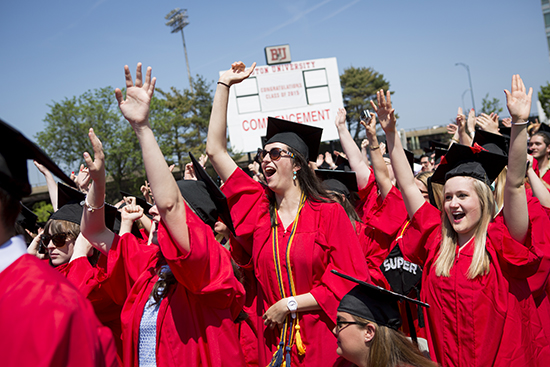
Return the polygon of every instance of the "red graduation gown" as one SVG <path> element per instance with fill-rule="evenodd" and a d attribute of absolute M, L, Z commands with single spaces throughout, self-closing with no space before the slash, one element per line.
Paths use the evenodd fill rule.
<path fill-rule="evenodd" d="M 161 301 L 157 321 L 157 366 L 245 366 L 236 328 L 233 321 L 241 310 L 244 302 L 244 289 L 233 274 L 229 252 L 216 241 L 211 229 L 205 224 L 187 207 L 187 221 L 191 251 L 185 255 L 173 240 L 162 222 L 159 225 L 157 236 L 160 248 L 177 281 L 170 289 L 167 296 Z M 138 366 L 139 327 L 144 307 L 158 278 L 157 274 L 159 249 L 156 245 L 146 246 L 128 232 L 121 237 L 116 235 L 108 255 L 108 278 L 106 282 L 111 286 L 113 299 L 126 299 L 122 313 L 124 360 L 125 366 Z"/>
<path fill-rule="evenodd" d="M 489 273 L 472 280 L 467 279 L 466 275 L 473 256 L 473 241 L 466 245 L 457 256 L 449 277 L 436 276 L 433 266 L 438 253 L 441 236 L 441 227 L 440 211 L 426 202 L 415 214 L 405 235 L 403 253 L 407 259 L 423 266 L 421 298 L 431 306 L 427 311 L 428 339 L 431 357 L 443 366 L 534 366 L 548 357 L 548 345 L 544 345 L 543 335 L 534 335 L 529 323 L 531 315 L 535 313 L 532 297 L 526 279 L 537 271 L 542 255 L 529 236 L 523 245 L 512 239 L 503 223 L 496 221 L 489 224 L 486 247 L 491 259 Z"/>
<path fill-rule="evenodd" d="M 112 331 L 118 354 L 121 363 L 123 353 L 121 336 L 122 332 L 120 317 L 123 306 L 115 303 L 108 294 L 100 282 L 100 279 L 104 278 L 102 263 L 106 263 L 106 256 L 100 254 L 100 259 L 97 267 L 92 266 L 86 257 L 80 257 L 66 264 L 61 265 L 55 268 L 74 284 L 87 299 L 91 302 L 97 317 L 103 325 L 107 327 Z"/>
<path fill-rule="evenodd" d="M 99 322 L 90 304 L 71 283 L 48 264 L 30 255 L 23 255 L 0 273 L 0 344 L 2 348 L 0 355 L 0 365 L 4 367 L 15 366 L 72 366 L 79 367 L 118 366 L 116 351 L 111 332 Z"/>
<path fill-rule="evenodd" d="M 296 345 L 291 349 L 292 366 L 321 366 L 332 365 L 337 358 L 336 351 L 336 340 L 332 332 L 335 325 L 336 312 L 340 299 L 352 288 L 354 284 L 331 273 L 331 268 L 360 279 L 369 280 L 365 262 L 353 259 L 364 259 L 358 240 L 350 221 L 342 207 L 336 203 L 318 203 L 307 201 L 300 214 L 290 254 L 290 258 L 297 295 L 311 292 L 322 309 L 298 314 L 302 339 L 306 349 L 305 356 L 298 356 Z M 236 262 L 245 267 L 253 266 L 255 280 L 257 285 L 256 314 L 252 319 L 257 321 L 259 365 L 264 367 L 270 362 L 278 344 L 280 331 L 266 328 L 263 323 L 262 316 L 268 308 L 281 299 L 275 268 L 271 235 L 271 226 L 267 193 L 262 185 L 253 180 L 238 168 L 225 183 L 222 190 L 228 199 L 231 214 L 238 236 L 237 241 L 231 241 L 232 253 Z M 283 278 L 286 295 L 290 295 L 286 262 L 286 249 L 292 225 L 285 229 L 278 230 L 279 253 L 281 258 Z"/>

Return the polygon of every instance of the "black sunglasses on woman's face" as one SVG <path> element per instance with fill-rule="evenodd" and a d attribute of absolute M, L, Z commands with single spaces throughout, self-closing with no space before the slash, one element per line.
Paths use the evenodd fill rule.
<path fill-rule="evenodd" d="M 268 151 L 264 149 L 259 148 L 257 153 L 256 160 L 257 162 L 261 163 L 268 154 L 272 162 L 273 161 L 278 161 L 281 157 L 285 157 L 285 156 L 281 154 L 283 152 L 287 154 L 286 157 L 292 158 L 295 158 L 294 154 L 288 151 L 281 148 L 275 147 Z"/>
<path fill-rule="evenodd" d="M 66 244 L 66 240 L 68 236 L 69 238 L 69 233 L 62 232 L 51 235 L 41 235 L 41 240 L 43 247 L 47 247 L 50 241 L 52 241 L 55 247 L 62 247 Z"/>

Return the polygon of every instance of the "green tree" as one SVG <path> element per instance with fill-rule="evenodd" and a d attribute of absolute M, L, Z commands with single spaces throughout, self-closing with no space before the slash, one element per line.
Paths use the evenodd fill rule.
<path fill-rule="evenodd" d="M 108 188 L 108 199 L 113 200 L 119 197 L 118 191 L 122 189 L 135 191 L 135 187 L 143 181 L 144 174 L 139 144 L 129 123 L 123 119 L 113 92 L 113 88 L 106 87 L 100 89 L 90 90 L 81 95 L 70 98 L 49 105 L 50 109 L 44 120 L 46 126 L 44 130 L 36 134 L 37 142 L 50 156 L 56 162 L 68 170 L 76 170 L 83 161 L 82 154 L 85 150 L 91 152 L 92 148 L 88 138 L 88 129 L 92 127 L 103 143 L 103 148 L 106 155 L 106 170 L 112 181 Z"/>
<path fill-rule="evenodd" d="M 500 100 L 497 98 L 490 99 L 489 97 L 489 93 L 487 93 L 485 97 L 482 100 L 482 104 L 481 113 L 489 114 L 493 113 L 500 114 L 503 110 L 503 109 L 500 105 Z"/>
<path fill-rule="evenodd" d="M 348 127 L 352 136 L 357 142 L 364 133 L 360 123 L 360 115 L 363 110 L 372 108 L 369 101 L 376 98 L 376 92 L 381 89 L 388 90 L 390 86 L 389 82 L 385 80 L 383 75 L 371 68 L 361 67 L 359 68 L 351 67 L 344 70 L 344 74 L 340 75 L 344 105 L 347 111 Z"/>
<path fill-rule="evenodd" d="M 152 104 L 150 120 L 161 149 L 169 164 L 175 163 L 183 173 L 185 165 L 189 160 L 187 153 L 192 152 L 197 158 L 205 152 L 209 120 L 213 101 L 213 95 L 208 82 L 202 77 L 197 75 L 193 82 L 193 92 L 187 89 L 182 92 L 173 87 L 168 92 L 158 89 L 157 90 L 163 98 L 158 100 L 156 105 Z"/>
<path fill-rule="evenodd" d="M 32 209 L 33 213 L 37 215 L 37 222 L 45 222 L 49 219 L 50 215 L 54 212 L 52 204 L 45 201 L 41 201 L 36 203 L 32 206 Z"/>
<path fill-rule="evenodd" d="M 546 115 L 546 116 L 550 116 L 550 82 L 546 82 L 548 83 L 544 86 L 540 86 L 540 90 L 538 93 L 538 98 L 544 111 Z"/>

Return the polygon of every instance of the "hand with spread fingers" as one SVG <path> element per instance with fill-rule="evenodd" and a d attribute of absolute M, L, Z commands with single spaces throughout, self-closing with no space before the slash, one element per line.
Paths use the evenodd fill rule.
<path fill-rule="evenodd" d="M 529 115 L 531 106 L 531 102 L 533 91 L 531 87 L 527 93 L 523 81 L 520 76 L 516 74 L 517 75 L 513 75 L 512 81 L 511 92 L 507 90 L 504 91 L 506 95 L 507 103 L 507 107 L 512 118 L 512 124 L 519 122 L 527 122 Z"/>
<path fill-rule="evenodd" d="M 123 115 L 132 125 L 135 128 L 148 123 L 149 107 L 152 96 L 155 88 L 156 78 L 151 78 L 152 68 L 148 67 L 146 72 L 145 81 L 143 83 L 142 72 L 142 64 L 138 62 L 137 66 L 135 84 L 132 80 L 132 77 L 128 66 L 124 66 L 126 83 L 126 100 L 123 99 L 122 91 L 118 88 L 115 91 L 115 95 L 119 105 L 119 107 Z"/>
<path fill-rule="evenodd" d="M 377 106 L 371 99 L 370 103 L 378 117 L 378 119 L 382 128 L 386 133 L 391 132 L 395 132 L 396 126 L 395 110 L 392 107 L 390 91 L 387 91 L 385 95 L 384 92 L 385 91 L 381 90 L 377 92 Z"/>
<path fill-rule="evenodd" d="M 498 124 L 498 115 L 491 113 L 490 115 L 484 114 L 486 113 L 481 113 L 476 119 L 476 125 L 482 130 L 496 134 L 501 134 L 499 133 Z"/>
<path fill-rule="evenodd" d="M 231 69 L 227 70 L 219 79 L 219 82 L 225 84 L 226 86 L 230 86 L 241 82 L 245 79 L 249 77 L 254 70 L 256 65 L 256 62 L 253 63 L 251 67 L 247 69 L 244 63 L 240 61 L 235 62 L 231 65 Z"/>

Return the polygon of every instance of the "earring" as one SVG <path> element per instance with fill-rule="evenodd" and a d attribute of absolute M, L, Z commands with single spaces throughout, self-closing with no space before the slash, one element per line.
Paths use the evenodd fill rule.
<path fill-rule="evenodd" d="M 296 180 L 296 176 L 297 172 L 295 171 L 293 171 L 293 180 Z"/>

